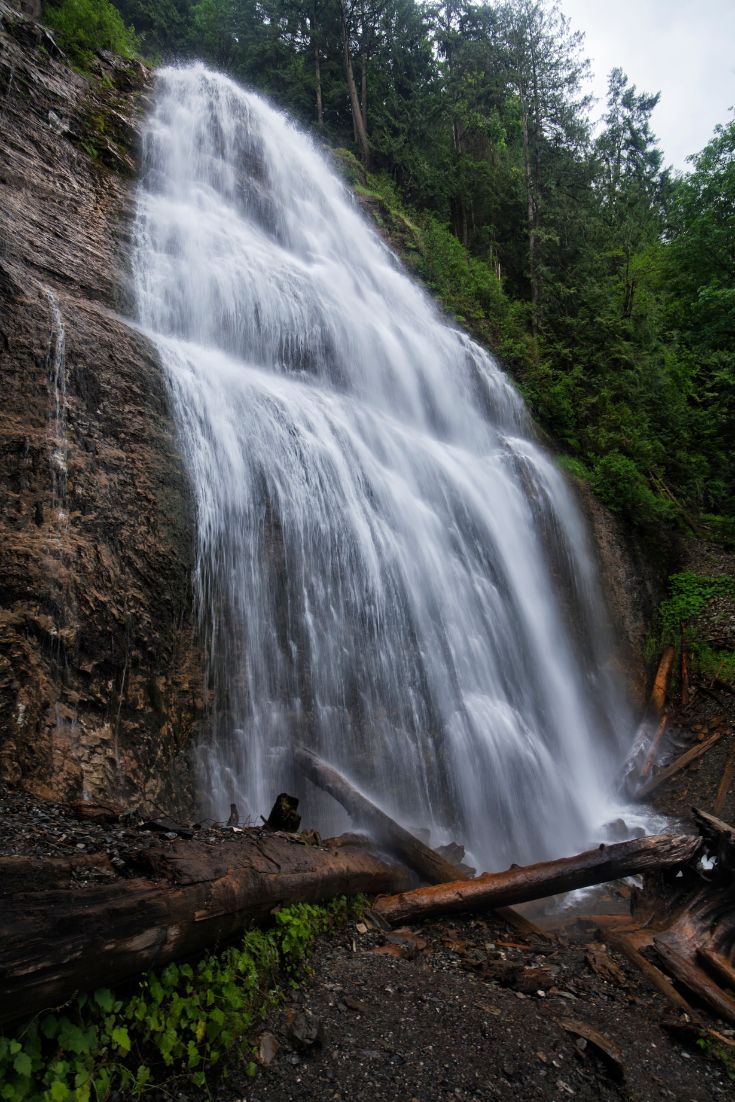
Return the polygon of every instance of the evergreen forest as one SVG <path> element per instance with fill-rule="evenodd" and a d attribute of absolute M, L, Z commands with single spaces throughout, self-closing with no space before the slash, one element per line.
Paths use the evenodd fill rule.
<path fill-rule="evenodd" d="M 99 47 L 157 62 L 202 58 L 289 111 L 326 146 L 407 261 L 452 315 L 495 350 L 526 397 L 538 424 L 570 470 L 645 536 L 676 528 L 733 540 L 735 525 L 735 118 L 722 121 L 703 150 L 693 151 L 686 174 L 668 169 L 651 124 L 658 93 L 637 88 L 619 67 L 609 73 L 606 103 L 594 103 L 583 93 L 589 68 L 582 37 L 552 0 L 424 3 L 416 0 L 116 0 L 65 0 L 46 6 L 46 18 L 73 61 L 83 70 Z"/>

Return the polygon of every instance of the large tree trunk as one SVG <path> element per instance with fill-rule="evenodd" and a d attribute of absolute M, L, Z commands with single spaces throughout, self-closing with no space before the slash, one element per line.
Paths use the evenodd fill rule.
<path fill-rule="evenodd" d="M 537 212 L 532 171 L 527 108 L 523 110 L 523 139 L 525 176 L 527 195 L 528 241 L 529 276 L 531 295 L 531 312 L 532 334 L 535 342 L 538 336 L 539 288 L 536 253 L 537 239 Z"/>
<path fill-rule="evenodd" d="M 367 131 L 364 124 L 355 80 L 349 46 L 349 37 L 344 0 L 340 0 L 341 32 L 345 74 L 351 108 L 355 139 L 359 149 L 363 165 L 368 169 L 370 160 L 370 152 Z"/>
<path fill-rule="evenodd" d="M 483 875 L 475 879 L 426 887 L 378 899 L 372 909 L 390 924 L 396 925 L 438 915 L 479 911 L 517 904 L 647 871 L 663 869 L 688 864 L 702 848 L 701 838 L 689 836 L 655 836 L 605 846 L 571 857 Z"/>
<path fill-rule="evenodd" d="M 75 993 L 126 980 L 143 971 L 219 944 L 254 920 L 266 918 L 277 904 L 326 900 L 340 895 L 401 889 L 410 882 L 407 872 L 370 852 L 363 841 L 350 835 L 318 846 L 306 845 L 297 837 L 253 831 L 213 845 L 197 841 L 181 841 L 139 853 L 134 879 L 78 886 L 74 861 L 41 861 L 33 890 L 21 890 L 18 876 L 5 877 L 4 859 L 0 859 L 0 1023 L 63 1003 Z"/>
<path fill-rule="evenodd" d="M 348 782 L 345 777 L 314 753 L 303 748 L 297 748 L 294 754 L 295 764 L 308 779 L 328 793 L 342 805 L 351 817 L 355 825 L 364 827 L 375 837 L 377 842 L 386 848 L 428 882 L 434 884 L 457 880 L 463 876 L 463 870 L 420 842 L 416 837 L 388 816 Z"/>
<path fill-rule="evenodd" d="M 312 43 L 315 71 L 315 88 L 316 106 L 317 122 L 319 127 L 323 129 L 324 123 L 321 77 L 320 54 L 318 39 L 314 38 Z"/>

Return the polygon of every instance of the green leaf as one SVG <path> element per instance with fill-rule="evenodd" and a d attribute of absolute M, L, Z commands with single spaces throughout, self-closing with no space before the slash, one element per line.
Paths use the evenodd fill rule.
<path fill-rule="evenodd" d="M 24 1052 L 19 1052 L 16 1056 L 14 1060 L 13 1066 L 16 1072 L 21 1076 L 26 1078 L 30 1078 L 32 1071 L 32 1065 L 30 1057 Z"/>
<path fill-rule="evenodd" d="M 111 990 L 104 988 L 94 991 L 94 1002 L 106 1013 L 110 1013 L 113 1009 L 115 1000 Z"/>
<path fill-rule="evenodd" d="M 131 1048 L 131 1043 L 127 1028 L 123 1026 L 119 1026 L 112 1030 L 112 1042 L 119 1048 L 122 1053 L 126 1054 L 130 1052 Z"/>

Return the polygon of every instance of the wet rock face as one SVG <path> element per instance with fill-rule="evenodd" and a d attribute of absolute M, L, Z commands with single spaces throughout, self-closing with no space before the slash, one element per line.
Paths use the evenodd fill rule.
<path fill-rule="evenodd" d="M 40 794 L 58 799 L 115 796 L 136 802 L 181 803 L 188 791 L 187 750 L 201 713 L 201 668 L 194 637 L 190 585 L 193 539 L 192 509 L 174 435 L 163 376 L 152 346 L 122 319 L 131 313 L 128 255 L 140 115 L 144 108 L 151 77 L 141 65 L 104 56 L 97 61 L 99 79 L 88 80 L 68 69 L 47 32 L 0 1 L 0 513 L 0 777 Z"/>
<path fill-rule="evenodd" d="M 651 549 L 644 551 L 631 531 L 594 495 L 585 483 L 574 482 L 579 502 L 587 518 L 599 565 L 601 582 L 618 643 L 623 675 L 634 703 L 640 708 L 645 705 L 649 676 L 645 655 L 645 643 L 652 626 L 658 605 L 665 593 L 665 581 L 672 567 L 672 548 L 663 540 L 655 555 Z"/>

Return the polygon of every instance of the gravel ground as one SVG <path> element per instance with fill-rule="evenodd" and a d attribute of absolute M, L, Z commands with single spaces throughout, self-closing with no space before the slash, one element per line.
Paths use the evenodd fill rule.
<path fill-rule="evenodd" d="M 582 944 L 560 937 L 519 934 L 496 917 L 449 923 L 437 921 L 387 937 L 358 927 L 333 937 L 316 956 L 310 981 L 256 1039 L 261 1066 L 255 1078 L 248 1078 L 241 1063 L 216 1090 L 216 1102 L 470 1102 L 494 1099 L 562 1100 L 566 1099 L 711 1100 L 733 1097 L 733 1086 L 719 1062 L 674 1040 L 662 1023 L 672 1017 L 668 1002 L 645 984 L 622 957 L 618 959 L 598 943 Z M 608 1054 L 581 1035 L 590 1027 L 598 1032 Z M 172 1095 L 182 1102 L 199 1096 L 181 1088 Z"/>

